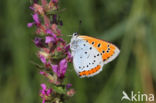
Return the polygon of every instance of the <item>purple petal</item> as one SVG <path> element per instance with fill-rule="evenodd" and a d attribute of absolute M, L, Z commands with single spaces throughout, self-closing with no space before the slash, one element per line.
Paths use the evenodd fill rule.
<path fill-rule="evenodd" d="M 57 15 L 56 14 L 52 15 L 53 20 L 52 18 L 53 22 L 53 23 L 57 24 Z"/>
<path fill-rule="evenodd" d="M 34 42 L 37 47 L 43 47 L 43 45 L 42 38 L 36 37 L 35 38 Z"/>
<path fill-rule="evenodd" d="M 41 91 L 40 89 L 40 93 L 42 94 L 41 98 L 42 97 L 47 93 L 44 92 L 46 91 L 42 89 Z"/>
<path fill-rule="evenodd" d="M 52 0 L 53 3 L 58 3 L 58 0 Z"/>
<path fill-rule="evenodd" d="M 47 91 L 47 95 L 51 94 L 52 93 L 52 89 L 48 89 Z"/>
<path fill-rule="evenodd" d="M 68 50 L 67 54 L 68 58 L 72 60 L 72 56 L 70 52 Z"/>
<path fill-rule="evenodd" d="M 56 40 L 56 35 L 49 29 L 46 30 L 47 34 L 48 34 L 52 35 Z"/>
<path fill-rule="evenodd" d="M 60 22 L 60 26 L 63 26 L 63 21 L 61 20 Z"/>
<path fill-rule="evenodd" d="M 30 23 L 28 23 L 27 26 L 28 27 L 30 28 L 31 27 L 34 25 L 34 22 Z"/>
<path fill-rule="evenodd" d="M 54 38 L 50 36 L 46 36 L 45 41 L 45 43 L 55 42 Z"/>
<path fill-rule="evenodd" d="M 46 64 L 46 58 L 42 55 L 40 55 L 40 59 L 42 62 L 42 63 Z"/>
<path fill-rule="evenodd" d="M 58 76 L 58 65 L 51 65 L 53 72 L 57 74 Z"/>
<path fill-rule="evenodd" d="M 34 8 L 31 6 L 28 8 L 34 11 Z"/>
<path fill-rule="evenodd" d="M 66 89 L 68 89 L 73 85 L 71 84 L 70 83 L 66 85 Z"/>
<path fill-rule="evenodd" d="M 33 18 L 35 22 L 35 23 L 40 24 L 39 18 L 37 13 L 36 12 L 33 16 Z"/>
<path fill-rule="evenodd" d="M 43 99 L 42 103 L 45 103 L 45 99 Z"/>
<path fill-rule="evenodd" d="M 65 74 L 67 69 L 67 60 L 66 59 L 62 59 L 59 64 L 59 72 L 60 76 L 58 77 L 64 77 Z"/>
<path fill-rule="evenodd" d="M 58 38 L 59 41 L 63 43 L 65 43 L 65 42 L 62 38 Z"/>
<path fill-rule="evenodd" d="M 46 90 L 46 86 L 43 82 L 41 85 L 41 86 L 43 90 Z"/>
<path fill-rule="evenodd" d="M 38 0 L 33 0 L 35 4 L 36 2 L 37 4 Z"/>
<path fill-rule="evenodd" d="M 43 74 L 46 72 L 41 71 L 40 70 L 40 74 L 44 75 Z"/>
<path fill-rule="evenodd" d="M 65 48 L 66 53 L 69 49 L 71 47 L 69 46 L 71 45 L 67 45 Z"/>

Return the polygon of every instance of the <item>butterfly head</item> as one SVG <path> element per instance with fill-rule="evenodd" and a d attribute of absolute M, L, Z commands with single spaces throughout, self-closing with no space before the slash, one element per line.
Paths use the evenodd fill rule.
<path fill-rule="evenodd" d="M 78 35 L 78 33 L 76 32 L 74 33 L 73 33 L 72 37 L 77 37 Z"/>
<path fill-rule="evenodd" d="M 77 45 L 78 35 L 77 31 L 75 34 L 74 32 L 71 39 L 70 46 L 71 50 L 72 50 L 76 49 Z"/>

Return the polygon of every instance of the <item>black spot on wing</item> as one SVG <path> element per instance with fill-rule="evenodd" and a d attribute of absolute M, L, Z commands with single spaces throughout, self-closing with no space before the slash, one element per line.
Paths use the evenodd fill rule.
<path fill-rule="evenodd" d="M 99 43 L 98 46 L 99 47 L 102 45 Z"/>

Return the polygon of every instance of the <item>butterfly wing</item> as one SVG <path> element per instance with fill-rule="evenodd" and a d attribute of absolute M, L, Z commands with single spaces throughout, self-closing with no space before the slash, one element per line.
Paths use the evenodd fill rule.
<path fill-rule="evenodd" d="M 103 40 L 97 39 L 92 37 L 86 36 L 81 36 L 79 37 L 87 41 L 88 41 L 89 44 L 93 45 L 93 47 L 95 47 L 102 56 L 103 62 L 103 64 L 106 64 L 112 61 L 113 60 L 119 55 L 120 51 L 116 46 L 111 43 L 107 42 Z"/>
<path fill-rule="evenodd" d="M 82 39 L 83 38 L 78 38 L 76 41 L 74 48 L 76 47 L 76 49 L 72 51 L 73 59 L 74 68 L 77 74 L 81 77 L 88 77 L 93 76 L 99 73 L 102 69 L 103 64 L 102 59 L 102 58 L 101 54 L 96 50 L 97 49 L 92 46 L 94 45 L 90 45 L 87 41 Z M 74 46 L 72 45 L 71 45 L 72 47 Z"/>
<path fill-rule="evenodd" d="M 87 36 L 73 36 L 71 40 L 70 46 L 72 51 L 73 60 L 74 68 L 77 74 L 81 77 L 88 77 L 93 76 L 97 74 L 101 71 L 104 64 L 106 64 L 110 62 L 117 57 L 120 52 L 120 50 L 114 45 L 108 42 L 102 40 Z"/>

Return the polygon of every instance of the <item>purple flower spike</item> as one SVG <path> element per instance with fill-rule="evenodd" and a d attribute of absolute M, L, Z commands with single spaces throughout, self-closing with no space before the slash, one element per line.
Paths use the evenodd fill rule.
<path fill-rule="evenodd" d="M 53 43 L 55 42 L 54 38 L 50 36 L 46 36 L 45 40 L 45 44 L 46 43 L 54 42 Z"/>
<path fill-rule="evenodd" d="M 33 18 L 36 24 L 40 24 L 39 18 L 37 13 L 36 12 L 33 16 Z"/>
<path fill-rule="evenodd" d="M 60 7 L 58 2 L 60 1 L 58 0 L 32 0 L 32 5 L 28 8 L 33 12 L 31 16 L 33 20 L 27 23 L 27 27 L 29 28 L 33 26 L 36 30 L 35 31 L 36 35 L 33 41 L 36 47 L 38 47 L 37 55 L 39 59 L 42 66 L 40 69 L 39 73 L 46 78 L 47 78 L 50 85 L 42 84 L 40 84 L 41 88 L 39 92 L 40 96 L 42 100 L 41 103 L 56 103 L 58 102 L 63 103 L 67 96 L 69 97 L 74 95 L 75 91 L 69 87 L 73 85 L 72 84 L 64 83 L 65 75 L 67 68 L 68 62 L 72 62 L 72 56 L 70 52 L 70 45 L 67 44 L 63 37 L 63 35 L 60 28 L 63 24 L 63 22 L 60 18 L 58 12 L 54 11 L 59 11 Z M 64 90 L 61 92 L 57 91 L 58 88 L 59 89 Z M 56 90 L 53 90 L 53 87 L 56 89 Z M 51 86 L 51 84 L 54 85 L 54 86 Z M 51 12 L 53 13 L 48 13 Z"/>

